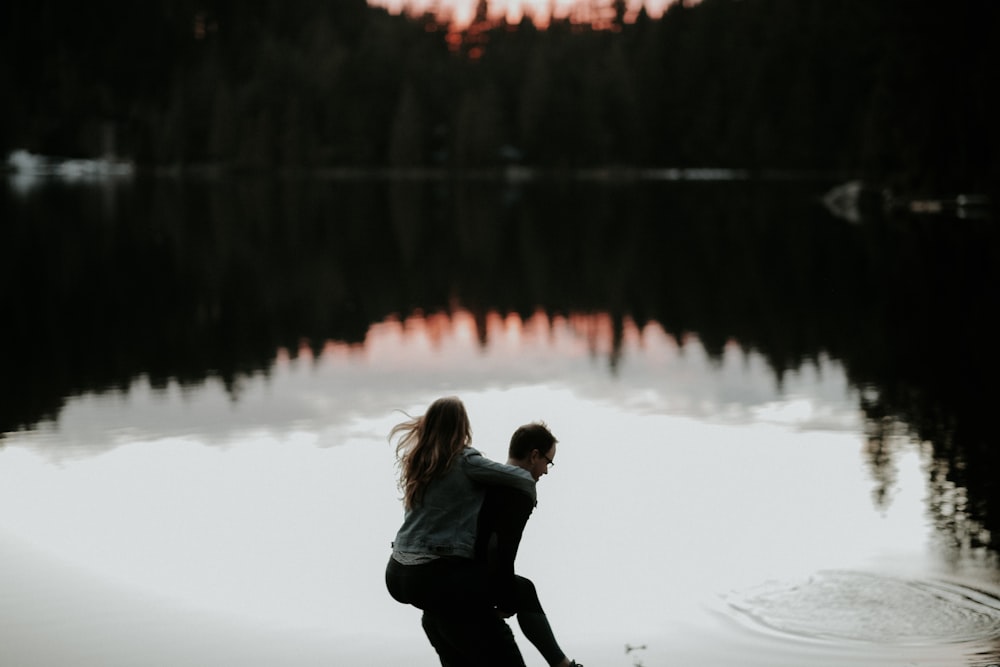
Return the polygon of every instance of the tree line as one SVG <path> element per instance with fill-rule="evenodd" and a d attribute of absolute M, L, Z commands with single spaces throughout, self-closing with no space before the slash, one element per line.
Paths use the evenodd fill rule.
<path fill-rule="evenodd" d="M 597 27 L 556 20 L 541 30 L 527 17 L 516 25 L 489 19 L 484 1 L 475 22 L 462 34 L 452 33 L 432 16 L 393 15 L 358 0 L 244 0 L 152 0 L 140 3 L 110 0 L 68 5 L 51 0 L 16 0 L 0 9 L 0 83 L 7 99 L 0 114 L 0 147 L 60 155 L 97 155 L 110 149 L 143 165 L 217 165 L 247 169 L 340 167 L 372 169 L 393 168 L 488 169 L 514 164 L 565 170 L 598 166 L 700 166 L 841 173 L 918 189 L 987 190 L 1000 180 L 995 161 L 1000 136 L 994 120 L 1000 113 L 990 91 L 997 74 L 997 4 L 983 0 L 920 4 L 895 0 L 704 0 L 692 6 L 677 2 L 655 20 L 644 12 L 626 22 L 622 2 L 610 23 Z"/>

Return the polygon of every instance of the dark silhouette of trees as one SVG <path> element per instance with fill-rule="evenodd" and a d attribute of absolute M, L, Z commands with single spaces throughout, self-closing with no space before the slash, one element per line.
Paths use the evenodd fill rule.
<path fill-rule="evenodd" d="M 924 191 L 989 189 L 997 182 L 998 108 L 990 92 L 998 70 L 997 4 L 975 0 L 935 3 L 799 0 L 703 0 L 695 5 L 674 4 L 655 21 L 643 11 L 628 23 L 623 2 L 582 7 L 576 16 L 602 17 L 596 27 L 557 20 L 542 31 L 527 18 L 517 25 L 491 21 L 484 2 L 465 35 L 452 34 L 431 16 L 393 16 L 360 0 L 279 2 L 272 0 L 99 1 L 76 8 L 49 0 L 13 0 L 0 11 L 0 80 L 6 100 L 0 121 L 0 149 L 25 148 L 46 154 L 97 155 L 111 147 L 143 164 L 186 165 L 212 163 L 233 168 L 439 166 L 463 169 L 494 166 L 515 160 L 540 167 L 569 168 L 617 165 L 738 167 L 759 170 L 809 170 L 867 176 L 876 181 Z"/>

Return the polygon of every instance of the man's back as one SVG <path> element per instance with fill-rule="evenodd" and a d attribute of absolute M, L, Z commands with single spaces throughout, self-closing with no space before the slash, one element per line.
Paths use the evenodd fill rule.
<path fill-rule="evenodd" d="M 514 568 L 514 563 L 525 526 L 534 508 L 534 501 L 526 495 L 509 488 L 494 486 L 487 489 L 479 515 L 475 553 L 476 560 L 485 563 L 489 578 L 492 601 L 499 609 L 509 615 L 517 610 Z"/>

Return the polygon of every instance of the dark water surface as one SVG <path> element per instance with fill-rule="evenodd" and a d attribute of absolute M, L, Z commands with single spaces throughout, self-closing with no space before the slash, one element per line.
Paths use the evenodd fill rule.
<path fill-rule="evenodd" d="M 560 439 L 560 464 L 543 482 L 518 566 L 536 581 L 563 645 L 582 662 L 599 664 L 988 665 L 1000 662 L 996 404 L 997 360 L 992 348 L 998 244 L 991 221 L 873 215 L 859 224 L 833 217 L 819 202 L 831 182 L 705 180 L 640 182 L 552 179 L 533 182 L 136 178 L 118 183 L 31 182 L 0 194 L 0 339 L 6 352 L 0 383 L 0 552 L 6 597 L 0 604 L 0 663 L 53 664 L 91 655 L 79 664 L 177 664 L 209 657 L 217 664 L 389 664 L 405 655 L 412 664 L 434 664 L 414 615 L 385 597 L 380 573 L 400 513 L 386 433 L 402 410 L 418 411 L 439 394 L 458 393 L 470 408 L 477 445 L 498 459 L 514 425 L 545 418 Z M 541 659 L 521 640 L 529 666 Z"/>

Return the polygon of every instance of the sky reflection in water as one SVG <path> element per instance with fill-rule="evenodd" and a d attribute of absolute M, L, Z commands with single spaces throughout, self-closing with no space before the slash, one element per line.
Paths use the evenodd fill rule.
<path fill-rule="evenodd" d="M 778 383 L 762 359 L 733 347 L 715 366 L 694 339 L 680 346 L 655 326 L 627 329 L 613 371 L 611 321 L 601 316 L 548 320 L 489 317 L 485 347 L 469 314 L 460 313 L 377 323 L 361 347 L 329 344 L 320 355 L 280 353 L 271 373 L 243 380 L 233 398 L 218 384 L 155 391 L 140 380 L 123 395 L 88 395 L 69 400 L 57 424 L 10 436 L 0 453 L 0 554 L 14 593 L 0 604 L 0 662 L 56 654 L 59 649 L 17 626 L 43 628 L 73 614 L 41 580 L 47 576 L 74 577 L 63 594 L 81 608 L 111 608 L 107 623 L 64 634 L 61 644 L 72 648 L 90 636 L 104 637 L 102 661 L 143 655 L 142 664 L 167 664 L 179 654 L 148 655 L 163 614 L 200 628 L 187 643 L 194 653 L 250 663 L 317 664 L 355 660 L 380 665 L 408 653 L 407 664 L 436 664 L 420 631 L 417 611 L 395 604 L 385 592 L 381 574 L 401 515 L 388 431 L 404 410 L 416 414 L 438 395 L 456 394 L 465 401 L 473 423 L 475 446 L 502 461 L 509 435 L 518 424 L 543 418 L 560 440 L 556 468 L 539 483 L 539 504 L 526 531 L 517 569 L 534 580 L 564 649 L 585 663 L 633 665 L 622 646 L 646 644 L 641 660 L 653 665 L 758 653 L 762 664 L 784 664 L 781 650 L 762 646 L 728 625 L 722 595 L 771 580 L 802 577 L 821 570 L 854 569 L 920 577 L 947 572 L 930 549 L 919 448 L 902 442 L 890 505 L 877 509 L 872 502 L 873 481 L 863 457 L 863 428 L 856 400 L 839 365 L 827 359 Z M 808 664 L 835 664 L 843 657 L 820 651 Z M 529 665 L 543 664 L 533 648 L 519 639 Z M 27 566 L 31 552 L 50 564 Z M 180 651 L 176 637 L 160 642 Z M 801 651 L 786 659 L 802 665 Z"/>

